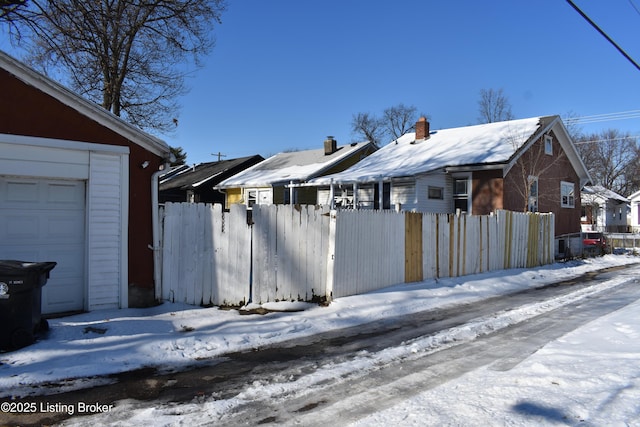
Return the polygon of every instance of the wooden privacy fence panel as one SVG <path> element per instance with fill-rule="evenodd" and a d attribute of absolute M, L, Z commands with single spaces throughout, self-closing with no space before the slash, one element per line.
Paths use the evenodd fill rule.
<path fill-rule="evenodd" d="M 328 209 L 310 206 L 272 205 L 270 206 L 253 206 L 253 278 L 252 285 L 254 302 L 262 302 L 280 300 L 303 300 L 308 301 L 318 297 L 326 297 L 327 252 L 329 232 L 329 220 Z"/>
<path fill-rule="evenodd" d="M 554 214 L 535 214 L 498 211 L 495 215 L 481 216 L 380 211 L 337 211 L 335 215 L 335 245 L 333 267 L 329 268 L 332 279 L 332 297 L 338 297 L 358 294 L 405 282 L 410 282 L 442 277 L 455 277 L 502 269 L 540 266 L 554 261 Z"/>
<path fill-rule="evenodd" d="M 248 226 L 246 207 L 232 204 L 230 212 L 225 213 L 220 205 L 177 203 L 166 203 L 163 215 L 162 282 L 161 299 L 193 304 L 236 305 L 250 302 L 263 303 L 267 301 L 328 299 L 363 293 L 400 283 L 443 277 L 453 277 L 511 268 L 532 267 L 554 262 L 554 214 L 533 214 L 498 211 L 495 215 L 479 216 L 364 210 L 342 210 L 329 212 L 325 209 L 309 206 L 278 205 L 253 207 L 252 224 Z"/>
<path fill-rule="evenodd" d="M 363 293 L 381 288 L 404 281 L 405 265 L 404 229 L 405 223 L 403 214 L 390 211 L 358 210 L 339 210 L 332 219 L 336 221 L 335 227 L 335 251 L 333 255 L 333 298 Z"/>
<path fill-rule="evenodd" d="M 503 269 L 540 266 L 554 261 L 554 220 L 552 214 L 531 214 L 506 211 L 497 211 L 496 215 L 482 216 L 475 216 L 447 214 L 422 214 L 423 244 L 423 279 L 442 277 L 454 277 Z"/>
<path fill-rule="evenodd" d="M 243 206 L 235 206 L 227 213 L 223 212 L 221 205 L 176 203 L 166 203 L 164 210 L 162 261 L 162 299 L 198 305 L 222 305 L 243 303 L 249 300 L 250 249 L 251 230 L 246 221 L 246 212 Z"/>

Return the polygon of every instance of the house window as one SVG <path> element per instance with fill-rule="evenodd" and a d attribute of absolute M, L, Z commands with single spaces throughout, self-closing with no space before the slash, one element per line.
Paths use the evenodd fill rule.
<path fill-rule="evenodd" d="M 437 199 L 442 200 L 444 197 L 444 189 L 441 187 L 437 187 L 429 186 L 428 189 L 428 198 L 431 199 Z"/>
<path fill-rule="evenodd" d="M 544 138 L 544 142 L 545 154 L 550 155 L 554 154 L 553 153 L 552 141 L 553 141 L 552 137 L 549 135 L 545 135 Z"/>
<path fill-rule="evenodd" d="M 248 208 L 252 208 L 253 205 L 256 204 L 257 198 L 257 191 L 255 190 L 248 190 L 247 193 L 247 204 Z"/>
<path fill-rule="evenodd" d="M 575 185 L 572 183 L 561 181 L 561 207 L 568 208 L 575 208 Z"/>
<path fill-rule="evenodd" d="M 385 182 L 382 186 L 382 209 L 390 209 L 391 205 L 391 182 Z M 381 209 L 380 204 L 380 185 L 376 183 L 374 193 L 374 209 Z"/>
<path fill-rule="evenodd" d="M 454 200 L 454 209 L 457 213 L 458 209 L 462 212 L 468 212 L 469 200 L 469 181 L 466 177 L 461 179 L 454 179 L 454 192 L 453 196 Z"/>
<path fill-rule="evenodd" d="M 528 181 L 529 181 L 528 212 L 538 212 L 538 177 L 533 176 L 529 176 Z"/>
<path fill-rule="evenodd" d="M 245 201 L 249 210 L 256 204 L 264 205 L 268 205 L 272 203 L 272 195 L 270 189 L 245 189 Z"/>

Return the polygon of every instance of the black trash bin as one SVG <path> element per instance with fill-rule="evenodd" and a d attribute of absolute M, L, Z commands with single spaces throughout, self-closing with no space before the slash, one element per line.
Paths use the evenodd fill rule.
<path fill-rule="evenodd" d="M 46 284 L 51 270 L 56 266 L 56 262 L 28 262 L 12 260 L 0 260 L 0 350 L 15 350 L 34 343 L 34 334 L 48 326 L 45 319 L 41 315 L 41 288 Z"/>

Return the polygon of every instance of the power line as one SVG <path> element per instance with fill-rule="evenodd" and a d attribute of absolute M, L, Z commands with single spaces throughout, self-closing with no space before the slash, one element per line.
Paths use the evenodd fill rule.
<path fill-rule="evenodd" d="M 609 36 L 592 20 L 571 0 L 567 0 L 567 2 L 605 38 L 629 61 L 640 71 L 640 65 L 636 62 Z"/>
<path fill-rule="evenodd" d="M 566 123 L 575 124 L 585 124 L 609 121 L 629 119 L 640 118 L 640 110 L 630 110 L 628 111 L 612 113 L 608 113 L 564 119 Z"/>
<path fill-rule="evenodd" d="M 637 135 L 633 136 L 627 136 L 616 138 L 609 138 L 593 140 L 574 142 L 575 145 L 578 145 L 591 143 L 612 142 L 625 142 L 628 140 L 640 138 L 640 135 Z"/>
<path fill-rule="evenodd" d="M 628 1 L 638 14 L 640 15 L 640 11 L 636 5 L 634 4 L 632 0 L 628 0 Z"/>

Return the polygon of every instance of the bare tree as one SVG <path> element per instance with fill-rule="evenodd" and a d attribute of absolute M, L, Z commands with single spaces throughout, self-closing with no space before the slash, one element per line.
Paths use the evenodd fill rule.
<path fill-rule="evenodd" d="M 220 23 L 220 17 L 225 8 L 224 0 L 150 0 L 146 1 L 114 0 L 85 1 L 81 0 L 58 0 L 54 1 L 32 0 L 25 7 L 14 10 L 12 35 L 30 38 L 29 50 L 31 62 L 46 72 L 51 67 L 60 75 L 67 76 L 73 89 L 117 115 L 142 128 L 165 132 L 177 125 L 177 97 L 184 93 L 184 79 L 190 68 L 199 65 L 199 59 L 213 48 L 214 42 L 211 30 L 214 23 Z"/>
<path fill-rule="evenodd" d="M 380 147 L 383 138 L 385 134 L 385 130 L 383 128 L 382 120 L 373 116 L 369 113 L 358 113 L 353 116 L 351 124 L 352 132 L 363 137 L 372 143 L 376 148 Z"/>
<path fill-rule="evenodd" d="M 406 106 L 402 103 L 395 106 L 390 107 L 384 110 L 382 117 L 378 117 L 374 116 L 369 113 L 358 113 L 353 116 L 351 124 L 352 130 L 355 134 L 362 136 L 379 147 L 384 137 L 389 137 L 392 141 L 414 129 L 418 115 L 416 107 L 412 106 Z"/>
<path fill-rule="evenodd" d="M 576 139 L 576 146 L 595 184 L 600 185 L 621 195 L 626 196 L 640 188 L 640 150 L 636 136 L 632 137 L 628 132 L 622 133 L 615 129 L 609 129 L 601 132 L 583 135 Z"/>
<path fill-rule="evenodd" d="M 19 8 L 25 6 L 27 0 L 0 0 L 0 21 L 5 21 L 12 22 L 12 14 L 16 12 Z"/>
<path fill-rule="evenodd" d="M 383 122 L 386 130 L 393 140 L 398 138 L 413 129 L 418 116 L 416 107 L 412 106 L 406 106 L 401 103 L 396 106 L 390 107 L 384 110 L 383 115 Z"/>
<path fill-rule="evenodd" d="M 489 123 L 514 119 L 513 118 L 510 102 L 503 92 L 503 89 L 480 89 L 480 99 L 478 102 L 480 115 L 479 120 L 480 123 Z"/>
<path fill-rule="evenodd" d="M 544 180 L 555 180 L 556 178 L 548 175 L 559 163 L 567 161 L 567 157 L 564 151 L 559 148 L 559 144 L 554 144 L 552 139 L 550 147 L 552 155 L 547 155 L 546 135 L 529 145 L 527 150 L 522 152 L 515 162 L 509 175 L 515 185 L 504 185 L 513 190 L 522 204 L 522 212 L 538 212 L 540 201 L 558 200 L 559 194 L 547 191 L 540 191 L 541 184 L 546 187 Z M 521 150 L 529 136 L 528 134 L 518 134 L 514 132 L 508 137 L 516 153 Z"/>

